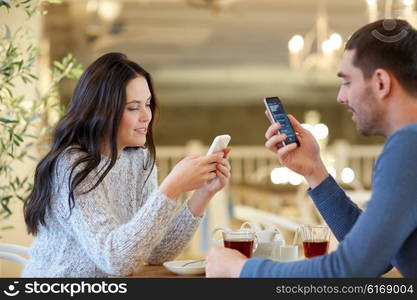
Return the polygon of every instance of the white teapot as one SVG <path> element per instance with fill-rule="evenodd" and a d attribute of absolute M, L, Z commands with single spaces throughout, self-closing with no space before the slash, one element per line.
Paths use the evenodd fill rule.
<path fill-rule="evenodd" d="M 243 229 L 248 226 L 255 232 L 257 238 L 258 244 L 255 253 L 254 251 L 253 257 L 272 259 L 276 259 L 280 254 L 280 246 L 285 244 L 285 240 L 283 235 L 278 228 L 270 228 L 261 230 L 253 223 L 248 221 L 242 224 L 241 229 Z"/>

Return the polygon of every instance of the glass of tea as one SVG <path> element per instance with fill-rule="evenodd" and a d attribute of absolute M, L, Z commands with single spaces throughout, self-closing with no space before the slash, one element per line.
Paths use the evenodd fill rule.
<path fill-rule="evenodd" d="M 257 241 L 256 236 L 254 231 L 250 230 L 242 229 L 233 231 L 228 229 L 222 228 L 218 228 L 212 233 L 214 234 L 217 230 L 222 230 L 222 234 L 223 242 L 224 247 L 233 249 L 237 250 L 247 257 L 250 258 L 255 251 L 257 247 Z"/>
<path fill-rule="evenodd" d="M 330 230 L 328 226 L 322 225 L 313 226 L 309 225 L 303 225 L 299 228 L 299 232 L 303 243 L 304 255 L 307 258 L 309 258 L 326 254 L 328 252 L 330 237 Z"/>

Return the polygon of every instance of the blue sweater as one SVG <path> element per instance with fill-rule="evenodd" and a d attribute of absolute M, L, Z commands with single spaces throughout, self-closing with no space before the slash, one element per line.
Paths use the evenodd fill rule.
<path fill-rule="evenodd" d="M 404 277 L 417 277 L 417 123 L 412 123 L 397 131 L 387 139 L 384 148 L 375 165 L 373 179 L 372 193 L 365 210 L 361 211 L 330 176 L 313 189 L 308 191 L 318 209 L 339 242 L 337 250 L 325 255 L 293 262 L 281 263 L 269 260 L 253 258 L 246 262 L 241 272 L 240 277 L 379 277 L 394 265 Z"/>

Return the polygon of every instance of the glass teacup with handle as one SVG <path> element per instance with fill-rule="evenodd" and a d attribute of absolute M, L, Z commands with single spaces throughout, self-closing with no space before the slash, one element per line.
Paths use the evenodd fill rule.
<path fill-rule="evenodd" d="M 217 246 L 223 245 L 224 247 L 237 250 L 247 257 L 251 258 L 258 245 L 257 239 L 254 231 L 246 229 L 233 230 L 223 227 L 219 227 L 214 229 L 212 235 L 215 242 Z M 215 235 L 218 231 L 222 231 L 222 240 L 216 239 Z"/>

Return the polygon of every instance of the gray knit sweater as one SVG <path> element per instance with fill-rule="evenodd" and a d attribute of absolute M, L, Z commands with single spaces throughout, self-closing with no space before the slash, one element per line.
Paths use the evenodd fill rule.
<path fill-rule="evenodd" d="M 46 215 L 46 226 L 40 226 L 31 248 L 29 260 L 22 273 L 22 277 L 90 277 L 125 276 L 139 271 L 143 263 L 158 264 L 175 258 L 191 239 L 202 218 L 193 216 L 186 202 L 181 206 L 178 202 L 167 197 L 159 191 L 157 184 L 157 174 L 155 166 L 145 186 L 144 182 L 149 171 L 144 169 L 149 151 L 142 149 L 123 150 L 115 165 L 100 184 L 92 191 L 86 194 L 75 193 L 75 205 L 69 218 L 68 188 L 69 167 L 79 154 L 66 151 L 58 161 L 54 178 L 55 188 L 51 208 Z M 97 177 L 97 171 L 88 176 L 82 188 L 88 187 Z M 105 165 L 107 159 L 103 159 L 96 171 Z"/>

